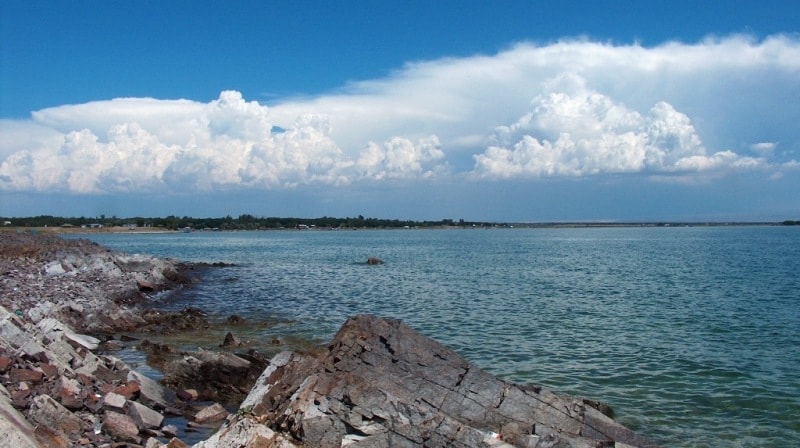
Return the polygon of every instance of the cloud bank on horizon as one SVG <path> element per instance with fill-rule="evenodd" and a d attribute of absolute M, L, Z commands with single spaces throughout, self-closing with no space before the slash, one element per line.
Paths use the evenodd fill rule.
<path fill-rule="evenodd" d="M 574 40 L 546 44 L 520 43 L 496 54 L 409 63 L 386 78 L 352 83 L 335 92 L 311 98 L 287 98 L 268 107 L 233 90 L 222 91 L 217 99 L 206 103 L 183 99 L 123 98 L 35 110 L 29 120 L 0 120 L 0 189 L 10 192 L 66 192 L 95 194 L 140 192 L 191 192 L 337 186 L 381 182 L 474 182 L 638 175 L 658 181 L 705 182 L 743 172 L 763 173 L 765 180 L 800 171 L 800 107 L 800 38 L 779 34 L 758 41 L 746 36 L 711 38 L 692 44 L 672 42 L 653 47 Z"/>

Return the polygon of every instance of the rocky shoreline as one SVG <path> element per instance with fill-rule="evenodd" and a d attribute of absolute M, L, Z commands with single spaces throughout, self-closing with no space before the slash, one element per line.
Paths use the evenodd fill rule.
<path fill-rule="evenodd" d="M 538 387 L 515 385 L 492 377 L 447 348 L 415 332 L 401 322 L 369 316 L 355 316 L 347 321 L 327 348 L 316 353 L 283 352 L 269 359 L 253 350 L 239 352 L 201 350 L 186 354 L 167 346 L 141 341 L 138 346 L 157 362 L 165 377 L 158 383 L 137 372 L 110 352 L 131 331 L 166 332 L 209 325 L 201 309 L 172 313 L 152 309 L 152 294 L 190 284 L 203 266 L 145 256 L 117 253 L 85 240 L 64 240 L 55 235 L 0 231 L 0 446 L 187 447 L 169 416 L 183 416 L 188 426 L 221 426 L 210 438 L 194 446 L 325 447 L 451 446 L 556 447 L 656 446 L 653 442 L 614 422 L 608 407 L 591 400 L 557 395 Z M 230 334 L 225 343 L 237 347 L 236 337 Z"/>

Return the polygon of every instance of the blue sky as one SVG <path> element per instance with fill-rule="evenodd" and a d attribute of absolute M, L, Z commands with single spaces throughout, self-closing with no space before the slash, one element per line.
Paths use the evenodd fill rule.
<path fill-rule="evenodd" d="M 60 2 L 3 1 L 0 12 L 0 216 L 57 215 L 155 216 L 159 215 L 370 216 L 390 218 L 547 221 L 560 220 L 778 220 L 800 218 L 800 34 L 800 4 L 793 2 L 557 2 L 512 1 L 364 2 L 186 2 L 182 1 Z"/>

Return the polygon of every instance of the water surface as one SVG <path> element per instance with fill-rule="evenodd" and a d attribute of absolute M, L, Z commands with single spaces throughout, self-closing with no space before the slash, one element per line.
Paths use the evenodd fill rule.
<path fill-rule="evenodd" d="M 118 250 L 197 261 L 234 263 L 238 266 L 211 270 L 197 287 L 164 301 L 167 307 L 197 306 L 215 314 L 265 318 L 275 323 L 260 330 L 264 340 L 298 337 L 327 342 L 349 314 L 370 313 L 402 319 L 409 325 L 452 348 L 486 370 L 514 382 L 535 383 L 557 391 L 606 401 L 615 408 L 617 420 L 667 446 L 800 446 L 800 227 L 690 227 L 686 228 L 609 228 L 343 231 L 199 232 L 188 234 L 96 234 L 87 237 Z M 386 265 L 365 266 L 367 257 L 380 257 Z"/>

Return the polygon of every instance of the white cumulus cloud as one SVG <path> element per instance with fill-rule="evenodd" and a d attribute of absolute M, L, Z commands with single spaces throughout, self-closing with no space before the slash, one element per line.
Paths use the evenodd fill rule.
<path fill-rule="evenodd" d="M 427 177 L 434 175 L 439 166 L 431 168 L 431 164 L 443 158 L 444 154 L 440 147 L 439 139 L 435 136 L 421 139 L 416 143 L 408 139 L 399 137 L 392 138 L 381 145 L 371 142 L 361 153 L 355 164 L 356 169 L 362 176 L 376 180 L 404 178 Z"/>
<path fill-rule="evenodd" d="M 362 153 L 345 154 L 331 137 L 331 124 L 327 114 L 303 113 L 281 132 L 274 132 L 267 107 L 253 101 L 247 102 L 237 91 L 223 91 L 217 99 L 205 104 L 186 101 L 124 99 L 53 108 L 34 113 L 35 124 L 3 122 L 9 136 L 23 149 L 4 147 L 6 155 L 0 163 L 0 188 L 19 191 L 25 190 L 94 193 L 157 191 L 179 192 L 247 188 L 291 188 L 301 185 L 350 183 L 361 178 L 375 179 L 428 177 L 439 169 L 434 163 L 443 157 L 437 137 L 431 136 L 413 142 L 406 138 L 390 136 L 382 143 L 367 142 Z M 369 155 L 377 149 L 379 158 L 372 160 Z"/>
<path fill-rule="evenodd" d="M 569 40 L 542 45 L 521 42 L 496 54 L 411 62 L 385 78 L 351 83 L 334 94 L 278 101 L 268 107 L 231 90 L 208 102 L 146 98 L 122 98 L 49 108 L 33 112 L 29 120 L 0 120 L 0 189 L 8 191 L 117 192 L 180 192 L 341 185 L 363 182 L 400 182 L 439 178 L 482 180 L 591 176 L 625 173 L 663 177 L 721 176 L 744 171 L 795 173 L 799 151 L 796 122 L 800 121 L 797 82 L 800 77 L 800 38 L 780 34 L 758 41 L 746 36 L 711 38 L 692 44 L 672 42 L 653 47 Z"/>
<path fill-rule="evenodd" d="M 644 172 L 648 173 L 695 172 L 726 168 L 754 168 L 767 163 L 763 160 L 740 156 L 730 151 L 721 151 L 707 156 L 706 150 L 689 117 L 677 111 L 667 102 L 658 102 L 643 115 L 587 87 L 584 79 L 575 75 L 563 75 L 547 82 L 547 90 L 533 100 L 532 109 L 512 125 L 498 127 L 487 150 L 475 156 L 475 176 L 492 178 L 505 178 L 555 176 L 581 176 L 608 173 Z"/>

